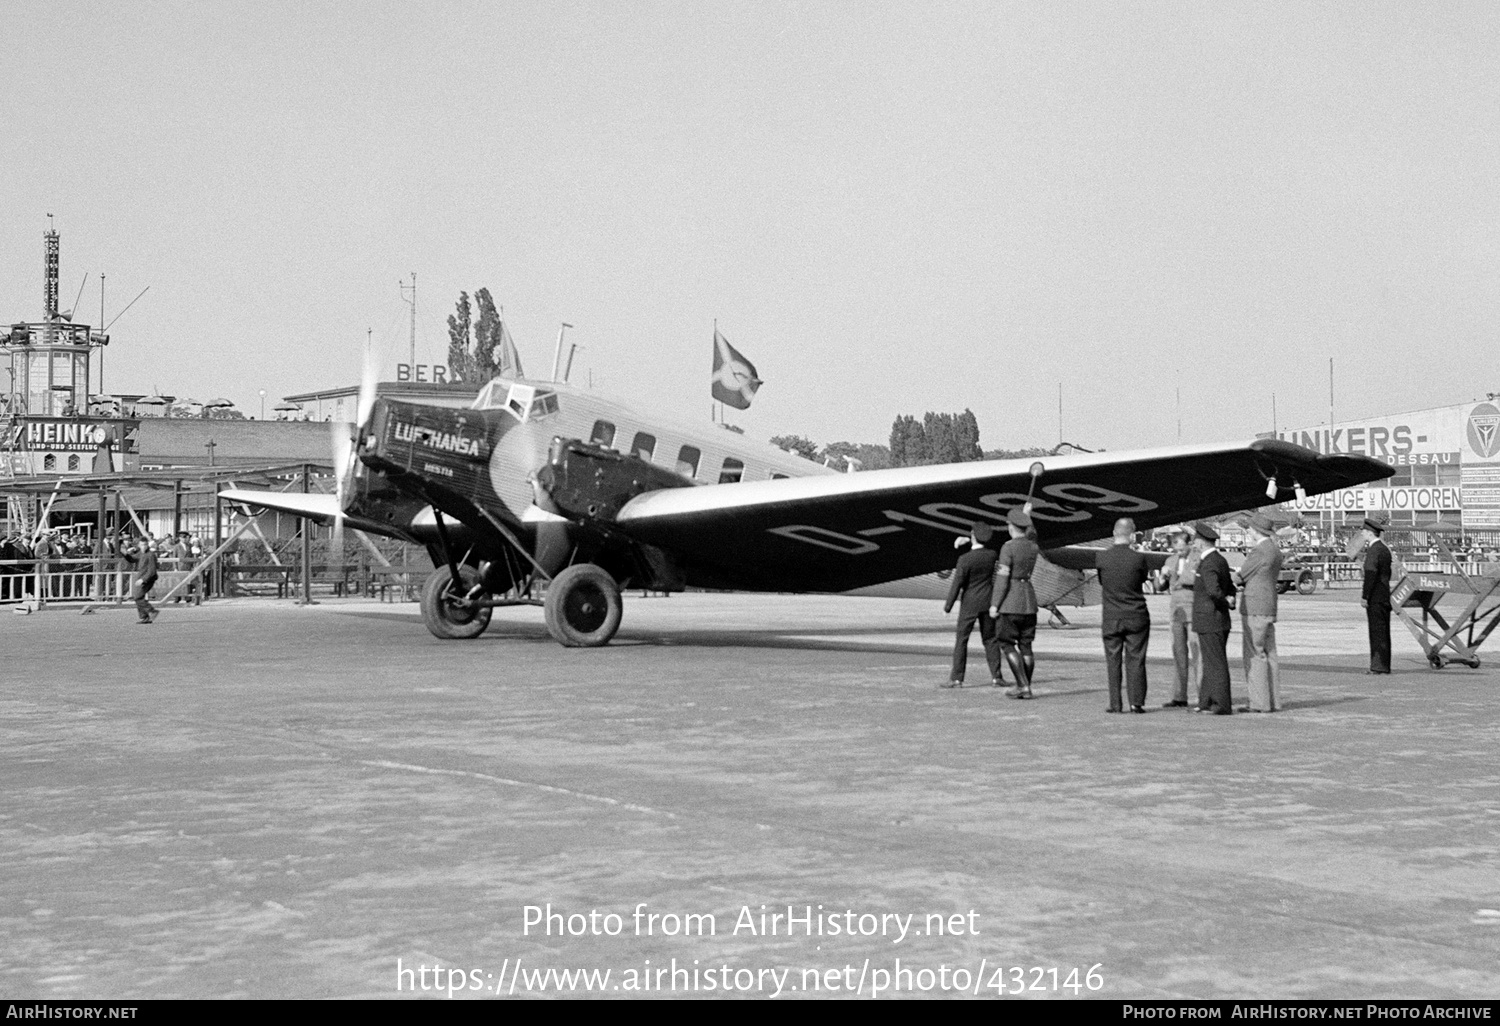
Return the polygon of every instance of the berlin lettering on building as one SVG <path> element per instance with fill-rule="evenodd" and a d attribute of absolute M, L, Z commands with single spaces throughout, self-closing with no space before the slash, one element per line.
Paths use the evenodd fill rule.
<path fill-rule="evenodd" d="M 459 383 L 447 365 L 431 365 L 398 363 L 397 368 L 397 382 L 411 382 L 444 384 Z"/>

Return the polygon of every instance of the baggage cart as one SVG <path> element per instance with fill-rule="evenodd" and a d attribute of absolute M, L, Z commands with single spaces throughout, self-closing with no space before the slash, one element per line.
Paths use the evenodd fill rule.
<path fill-rule="evenodd" d="M 1444 541 L 1440 530 L 1429 530 L 1445 562 L 1452 566 L 1455 572 L 1407 572 L 1402 574 L 1392 590 L 1392 607 L 1419 643 L 1432 667 L 1439 670 L 1451 662 L 1458 662 L 1473 668 L 1481 666 L 1478 650 L 1500 622 L 1500 565 L 1488 565 L 1482 574 L 1467 574 Z M 1437 607 L 1447 599 L 1447 616 Z"/>

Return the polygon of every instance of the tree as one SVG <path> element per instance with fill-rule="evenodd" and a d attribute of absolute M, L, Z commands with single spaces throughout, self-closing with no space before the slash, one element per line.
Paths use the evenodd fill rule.
<path fill-rule="evenodd" d="M 823 448 L 820 459 L 827 465 L 841 472 L 847 472 L 851 461 L 857 461 L 859 469 L 864 471 L 889 468 L 892 464 L 889 450 L 886 446 L 866 443 L 857 443 L 842 441 L 829 444 Z"/>
<path fill-rule="evenodd" d="M 450 339 L 448 362 L 450 376 L 455 380 L 466 382 L 473 380 L 473 355 L 471 351 L 471 308 L 467 292 L 461 292 L 457 304 L 456 315 L 450 315 L 447 320 Z"/>
<path fill-rule="evenodd" d="M 984 456 L 979 440 L 979 428 L 976 417 L 970 409 L 966 408 L 963 413 L 955 416 L 954 421 L 955 440 L 959 454 L 956 461 L 967 461 L 982 460 Z"/>
<path fill-rule="evenodd" d="M 985 458 L 980 446 L 977 419 L 970 409 L 960 414 L 926 412 L 921 421 L 910 415 L 898 416 L 892 427 L 889 455 L 890 466 L 910 466 L 971 461 Z"/>
<path fill-rule="evenodd" d="M 770 443 L 786 451 L 794 453 L 808 460 L 817 461 L 819 449 L 817 443 L 798 435 L 780 435 L 770 438 Z"/>
<path fill-rule="evenodd" d="M 834 442 L 825 446 L 820 455 L 820 461 L 838 471 L 845 472 L 849 469 L 849 462 L 850 458 L 858 460 L 859 445 L 851 442 Z"/>
<path fill-rule="evenodd" d="M 861 461 L 861 469 L 866 471 L 886 469 L 892 466 L 890 450 L 884 445 L 869 443 L 860 443 L 857 456 Z"/>
<path fill-rule="evenodd" d="M 488 288 L 480 288 L 475 294 L 475 302 L 478 308 L 478 316 L 474 326 L 474 348 L 471 368 L 476 376 L 473 380 L 479 383 L 486 382 L 499 372 L 496 350 L 501 340 L 501 320 Z"/>
<path fill-rule="evenodd" d="M 999 449 L 986 451 L 983 458 L 987 460 L 997 460 L 1031 458 L 1054 455 L 1054 450 L 1040 447 L 1032 447 L 1016 450 Z"/>
<path fill-rule="evenodd" d="M 920 465 L 925 462 L 926 446 L 921 424 L 917 423 L 914 417 L 907 415 L 899 415 L 893 423 L 889 445 L 891 465 L 896 467 Z"/>

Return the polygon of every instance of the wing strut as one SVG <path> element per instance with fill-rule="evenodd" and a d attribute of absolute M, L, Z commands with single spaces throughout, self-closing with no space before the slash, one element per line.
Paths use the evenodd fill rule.
<path fill-rule="evenodd" d="M 456 590 L 461 586 L 463 579 L 460 574 L 457 563 L 455 559 L 444 519 L 441 511 L 433 507 L 435 522 L 444 556 L 450 571 L 452 586 Z"/>
<path fill-rule="evenodd" d="M 504 525 L 501 521 L 482 506 L 477 506 L 479 512 L 533 567 L 542 578 L 550 582 L 552 578 L 525 547 L 520 542 L 511 530 Z"/>

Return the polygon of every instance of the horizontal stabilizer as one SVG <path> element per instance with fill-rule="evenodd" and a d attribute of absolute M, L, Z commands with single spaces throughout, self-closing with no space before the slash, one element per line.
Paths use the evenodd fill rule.
<path fill-rule="evenodd" d="M 340 512 L 338 499 L 336 495 L 315 493 L 259 491 L 236 489 L 225 489 L 218 494 L 224 500 L 288 513 L 310 519 L 319 524 L 330 523 Z"/>

